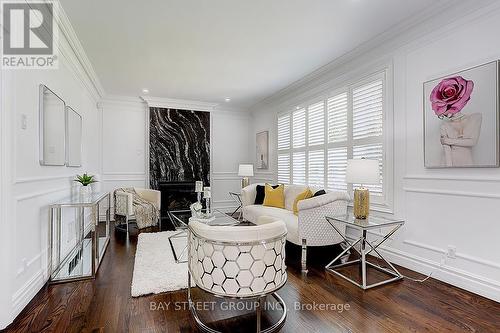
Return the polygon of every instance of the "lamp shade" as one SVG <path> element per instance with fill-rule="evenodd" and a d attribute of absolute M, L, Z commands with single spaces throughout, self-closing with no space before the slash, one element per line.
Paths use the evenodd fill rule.
<path fill-rule="evenodd" d="M 238 176 L 247 177 L 253 177 L 254 175 L 253 164 L 240 164 L 239 167 Z"/>
<path fill-rule="evenodd" d="M 349 159 L 347 162 L 346 181 L 347 183 L 368 184 L 375 184 L 380 183 L 379 162 L 378 160 L 362 159 Z"/>

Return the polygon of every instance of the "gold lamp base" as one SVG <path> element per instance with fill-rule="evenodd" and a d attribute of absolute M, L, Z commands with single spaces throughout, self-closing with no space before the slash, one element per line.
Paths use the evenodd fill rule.
<path fill-rule="evenodd" d="M 356 219 L 365 219 L 368 217 L 369 213 L 370 204 L 369 203 L 369 190 L 366 188 L 356 188 L 354 191 L 354 202 L 353 213 Z"/>
<path fill-rule="evenodd" d="M 243 188 L 247 187 L 250 183 L 250 182 L 248 177 L 243 177 L 242 180 L 241 184 L 242 188 Z"/>

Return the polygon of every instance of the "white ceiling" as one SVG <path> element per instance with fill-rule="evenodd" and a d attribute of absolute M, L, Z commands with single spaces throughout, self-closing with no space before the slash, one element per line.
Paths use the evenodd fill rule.
<path fill-rule="evenodd" d="M 247 107 L 280 90 L 288 85 L 367 41 L 405 19 L 415 15 L 436 2 L 435 0 L 196 0 L 151 0 L 147 1 L 117 0 L 60 0 L 107 94 L 133 96 L 143 95 L 142 88 L 148 88 L 151 96 L 185 99 L 219 103 L 224 103 L 224 97 L 231 97 L 230 107 Z"/>

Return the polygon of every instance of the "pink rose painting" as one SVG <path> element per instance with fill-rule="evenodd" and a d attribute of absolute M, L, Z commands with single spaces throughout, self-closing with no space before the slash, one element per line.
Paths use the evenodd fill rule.
<path fill-rule="evenodd" d="M 449 117 L 461 111 L 469 101 L 474 87 L 474 82 L 471 80 L 467 80 L 460 76 L 456 76 L 443 79 L 432 91 L 430 97 L 432 108 L 436 115 L 441 118 L 446 116 Z"/>
<path fill-rule="evenodd" d="M 500 140 L 499 121 L 500 117 L 499 102 L 499 79 L 500 61 L 492 61 L 492 62 L 470 68 L 445 76 L 424 82 L 424 165 L 428 168 L 455 168 L 496 167 L 500 166 Z"/>

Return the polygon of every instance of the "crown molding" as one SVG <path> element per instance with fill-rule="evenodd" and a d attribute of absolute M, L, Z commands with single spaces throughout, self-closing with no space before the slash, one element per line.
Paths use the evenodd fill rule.
<path fill-rule="evenodd" d="M 145 100 L 139 97 L 128 96 L 114 95 L 107 95 L 100 100 L 97 104 L 99 108 L 105 107 L 106 105 L 110 105 L 126 107 L 134 107 L 132 108 L 142 107 L 146 108 L 147 106 Z"/>
<path fill-rule="evenodd" d="M 149 107 L 157 107 L 177 109 L 193 110 L 202 111 L 207 111 L 211 112 L 214 111 L 219 104 L 217 103 L 211 103 L 200 101 L 166 98 L 161 97 L 145 96 L 140 97 L 147 103 Z"/>
<path fill-rule="evenodd" d="M 58 26 L 60 35 L 64 36 L 67 43 L 62 43 L 61 36 L 59 36 L 59 48 L 65 57 L 70 61 L 74 68 L 80 76 L 84 85 L 89 91 L 94 99 L 97 101 L 105 96 L 105 92 L 103 87 L 76 33 L 70 22 L 68 17 L 61 4 L 58 3 L 55 19 Z"/>
<path fill-rule="evenodd" d="M 233 107 L 229 107 L 222 104 L 220 104 L 214 108 L 213 112 L 219 114 L 224 114 L 236 116 L 243 116 L 247 117 L 251 115 L 250 114 L 246 108 Z"/>
<path fill-rule="evenodd" d="M 247 117 L 250 115 L 244 108 L 233 108 L 224 106 L 219 104 L 196 101 L 146 96 L 138 97 L 115 95 L 107 95 L 96 104 L 100 109 L 110 105 L 137 109 L 138 108 L 158 107 L 204 111 L 208 111 L 213 113 L 236 116 L 243 116 Z"/>
<path fill-rule="evenodd" d="M 360 65 L 357 60 L 370 53 L 370 59 L 380 58 L 390 50 L 396 50 L 433 31 L 438 30 L 443 26 L 456 20 L 466 15 L 494 4 L 494 6 L 499 4 L 493 0 L 466 1 L 459 4 L 452 0 L 444 0 L 433 4 L 420 13 L 393 26 L 384 32 L 357 47 L 307 75 L 249 107 L 251 113 L 284 103 L 293 96 L 316 86 L 324 84 Z"/>

